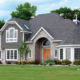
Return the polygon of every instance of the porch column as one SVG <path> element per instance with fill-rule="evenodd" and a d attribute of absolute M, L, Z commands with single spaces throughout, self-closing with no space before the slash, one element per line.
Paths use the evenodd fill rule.
<path fill-rule="evenodd" d="M 63 60 L 66 60 L 66 48 L 63 48 Z"/>
<path fill-rule="evenodd" d="M 74 59 L 74 48 L 71 48 L 71 60 L 73 63 Z"/>

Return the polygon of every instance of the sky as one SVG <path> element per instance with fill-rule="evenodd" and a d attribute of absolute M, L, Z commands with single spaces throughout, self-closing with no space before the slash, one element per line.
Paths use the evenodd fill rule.
<path fill-rule="evenodd" d="M 26 2 L 32 3 L 30 4 L 33 5 L 37 6 L 37 10 L 36 15 L 41 14 L 49 13 L 52 9 L 53 10 L 57 9 L 61 7 L 68 7 L 73 9 L 80 8 L 80 0 L 0 0 L 0 20 L 4 20 L 3 19 L 6 21 L 10 19 L 12 17 L 10 15 L 12 11 L 15 11 L 18 5 L 23 4 Z"/>

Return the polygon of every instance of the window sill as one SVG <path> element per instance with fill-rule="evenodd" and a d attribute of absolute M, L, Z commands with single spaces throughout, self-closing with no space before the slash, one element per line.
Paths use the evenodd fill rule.
<path fill-rule="evenodd" d="M 18 61 L 18 59 L 6 59 L 6 61 Z"/>

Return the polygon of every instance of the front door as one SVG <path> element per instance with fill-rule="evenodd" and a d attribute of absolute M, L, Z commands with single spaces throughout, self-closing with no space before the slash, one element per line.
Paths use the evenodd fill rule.
<path fill-rule="evenodd" d="M 50 48 L 43 48 L 43 61 L 50 59 L 51 53 Z"/>

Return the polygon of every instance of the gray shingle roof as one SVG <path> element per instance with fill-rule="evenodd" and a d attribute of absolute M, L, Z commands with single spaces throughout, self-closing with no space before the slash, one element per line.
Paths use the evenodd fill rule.
<path fill-rule="evenodd" d="M 14 21 L 15 19 L 18 23 L 20 25 L 26 30 L 23 26 L 25 26 L 23 24 L 29 25 L 28 26 L 30 29 L 32 33 L 29 38 L 30 39 L 34 36 L 37 31 L 42 27 L 47 30 L 52 37 L 56 40 L 63 40 L 61 44 L 80 44 L 80 25 L 77 25 L 72 21 L 68 19 L 64 19 L 61 17 L 56 13 L 52 13 L 48 14 L 42 14 L 37 16 L 29 21 L 19 19 L 15 18 Z"/>
<path fill-rule="evenodd" d="M 12 19 L 10 19 L 9 21 L 16 21 L 23 28 L 24 31 L 28 30 L 27 31 L 30 31 L 30 27 L 29 27 L 29 21 L 26 20 L 20 19 L 19 18 L 12 18 Z M 28 26 L 26 27 L 26 26 Z M 27 28 L 28 27 L 28 28 Z M 29 28 L 29 29 L 28 29 Z"/>

